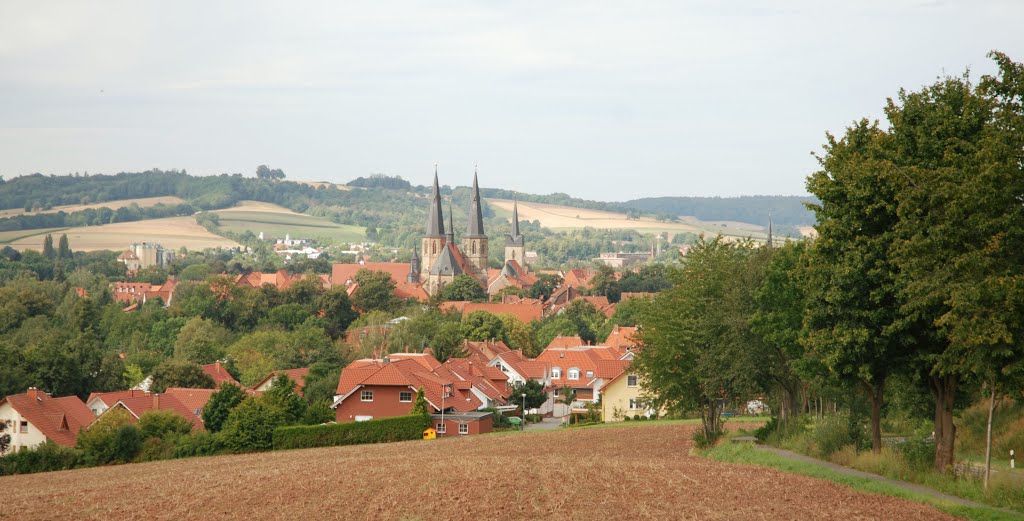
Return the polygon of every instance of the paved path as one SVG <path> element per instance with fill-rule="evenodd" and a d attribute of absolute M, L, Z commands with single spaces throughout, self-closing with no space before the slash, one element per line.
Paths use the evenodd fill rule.
<path fill-rule="evenodd" d="M 531 423 L 527 424 L 526 429 L 527 431 L 542 430 L 551 430 L 558 429 L 562 424 L 562 420 L 558 418 L 542 418 L 541 423 Z"/>
<path fill-rule="evenodd" d="M 787 459 L 813 464 L 824 467 L 844 475 L 872 480 L 892 485 L 914 493 L 930 496 L 938 499 L 965 506 L 996 509 L 1005 512 L 1019 515 L 1019 512 L 983 504 L 959 497 L 946 494 L 922 485 L 889 478 L 879 475 L 861 471 L 826 461 L 820 460 L 787 450 L 757 444 L 755 447 L 760 450 L 770 452 Z"/>

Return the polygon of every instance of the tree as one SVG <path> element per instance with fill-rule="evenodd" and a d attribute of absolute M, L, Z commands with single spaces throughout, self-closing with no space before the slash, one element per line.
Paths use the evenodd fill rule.
<path fill-rule="evenodd" d="M 72 253 L 70 249 L 68 239 L 66 234 L 62 234 L 59 239 L 58 243 L 57 258 L 62 259 L 72 259 Z"/>
<path fill-rule="evenodd" d="M 561 388 L 557 402 L 566 406 L 567 410 L 566 420 L 566 424 L 571 423 L 572 411 L 572 406 L 576 399 L 576 391 L 571 387 L 566 385 Z"/>
<path fill-rule="evenodd" d="M 334 395 L 337 389 L 342 366 L 319 362 L 309 366 L 309 371 L 305 378 L 302 393 L 304 399 L 311 404 L 321 401 L 333 402 Z"/>
<path fill-rule="evenodd" d="M 230 334 L 227 330 L 211 321 L 198 317 L 193 317 L 182 327 L 177 336 L 174 346 L 175 358 L 200 364 L 209 364 L 222 357 L 224 349 L 228 341 Z"/>
<path fill-rule="evenodd" d="M 43 256 L 47 259 L 52 260 L 56 258 L 56 252 L 54 248 L 52 234 L 47 234 L 44 239 L 43 246 Z"/>
<path fill-rule="evenodd" d="M 417 391 L 410 414 L 424 416 L 428 425 L 430 422 L 430 410 L 429 405 L 425 398 L 424 390 L 421 386 Z"/>
<path fill-rule="evenodd" d="M 394 293 L 396 286 L 390 275 L 386 272 L 360 269 L 354 277 L 355 281 L 359 285 L 352 297 L 353 305 L 364 312 L 377 310 L 384 311 L 389 311 L 397 308 L 398 300 Z"/>
<path fill-rule="evenodd" d="M 5 420 L 0 421 L 0 456 L 2 456 L 6 453 L 10 446 L 11 436 L 7 431 L 11 424 L 9 420 L 5 419 Z"/>
<path fill-rule="evenodd" d="M 849 385 L 860 387 L 871 401 L 872 451 L 881 452 L 881 417 L 887 376 L 903 368 L 913 354 L 908 332 L 910 325 L 901 311 L 896 284 L 897 268 L 890 257 L 889 248 L 895 239 L 897 173 L 885 156 L 885 136 L 877 124 L 862 120 L 848 129 L 841 141 L 828 134 L 825 157 L 818 158 L 822 169 L 808 177 L 807 188 L 822 202 L 811 206 L 817 217 L 818 237 L 808 265 L 808 303 L 802 338 L 803 345 L 820 359 L 833 375 Z"/>
<path fill-rule="evenodd" d="M 335 340 L 343 336 L 350 324 L 358 317 L 358 313 L 353 309 L 352 303 L 344 287 L 339 285 L 320 295 L 316 301 L 315 306 L 318 315 L 323 319 L 324 327 L 328 335 Z"/>
<path fill-rule="evenodd" d="M 297 383 L 289 378 L 287 374 L 281 373 L 275 377 L 271 386 L 263 395 L 261 398 L 281 409 L 285 416 L 285 422 L 288 424 L 298 424 L 306 412 L 308 405 L 296 391 Z"/>
<path fill-rule="evenodd" d="M 219 435 L 227 449 L 237 453 L 272 449 L 272 438 L 274 429 L 288 424 L 286 414 L 279 405 L 261 398 L 247 398 L 230 412 Z"/>
<path fill-rule="evenodd" d="M 595 274 L 592 278 L 590 285 L 590 294 L 600 296 L 606 296 L 611 303 L 615 303 L 619 301 L 621 296 L 621 290 L 619 282 L 616 278 L 614 269 L 605 264 L 599 264 Z"/>
<path fill-rule="evenodd" d="M 246 392 L 239 386 L 229 382 L 223 382 L 217 392 L 213 393 L 202 411 L 202 419 L 206 430 L 213 433 L 219 432 L 222 428 L 230 412 L 246 398 Z"/>
<path fill-rule="evenodd" d="M 115 408 L 107 411 L 93 422 L 88 429 L 82 431 L 78 434 L 76 446 L 83 451 L 84 461 L 94 465 L 103 465 L 115 463 L 126 463 L 131 461 L 138 455 L 142 448 L 143 438 L 138 428 L 132 423 L 134 419 L 127 411 L 121 408 Z"/>
<path fill-rule="evenodd" d="M 548 397 L 543 384 L 535 380 L 528 380 L 524 382 L 515 382 L 509 385 L 510 390 L 509 399 L 510 403 L 522 406 L 522 395 L 526 393 L 526 409 L 535 409 L 540 407 L 547 401 Z"/>
<path fill-rule="evenodd" d="M 528 290 L 527 295 L 531 298 L 545 300 L 561 285 L 563 281 L 561 276 L 554 274 L 542 274 L 538 275 L 537 280 Z"/>
<path fill-rule="evenodd" d="M 445 301 L 473 301 L 478 302 L 486 300 L 487 295 L 483 288 L 477 280 L 468 275 L 461 274 L 454 277 L 452 282 L 444 286 L 440 293 L 440 298 Z"/>
<path fill-rule="evenodd" d="M 469 340 L 476 341 L 505 340 L 504 322 L 497 316 L 485 311 L 475 311 L 462 317 L 461 332 L 463 337 Z"/>
<path fill-rule="evenodd" d="M 463 346 L 465 338 L 462 333 L 461 327 L 459 323 L 446 322 L 439 326 L 431 344 L 433 356 L 439 361 L 443 362 L 451 358 L 458 358 L 466 355 Z"/>
<path fill-rule="evenodd" d="M 159 438 L 164 440 L 190 434 L 192 432 L 193 424 L 175 412 L 162 410 L 151 410 L 144 413 L 139 419 L 137 426 L 143 438 L 143 439 L 154 438 Z"/>
<path fill-rule="evenodd" d="M 673 272 L 673 287 L 656 295 L 652 304 L 644 309 L 641 320 L 642 326 L 635 337 L 641 347 L 633 361 L 633 367 L 648 384 L 643 400 L 654 408 L 677 412 L 698 411 L 701 417 L 703 441 L 713 442 L 722 435 L 721 413 L 725 402 L 752 394 L 757 388 L 751 368 L 756 366 L 749 353 L 751 343 L 758 340 L 749 330 L 750 293 L 757 285 L 751 283 L 747 274 L 749 267 L 748 259 L 754 249 L 750 242 L 725 243 L 720 236 L 710 241 L 701 238 L 687 256 L 686 263 Z"/>
<path fill-rule="evenodd" d="M 213 379 L 203 371 L 201 366 L 187 361 L 177 360 L 167 360 L 154 368 L 152 375 L 152 382 L 150 388 L 152 392 L 162 393 L 169 387 L 212 389 L 215 385 Z"/>
<path fill-rule="evenodd" d="M 272 181 L 284 180 L 285 176 L 284 172 L 280 169 L 271 169 L 266 165 L 261 165 L 257 167 L 256 175 L 257 179 Z"/>

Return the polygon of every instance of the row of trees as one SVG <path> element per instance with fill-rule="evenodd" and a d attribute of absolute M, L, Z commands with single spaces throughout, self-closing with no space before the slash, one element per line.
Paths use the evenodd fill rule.
<path fill-rule="evenodd" d="M 821 201 L 812 207 L 818 217 L 817 240 L 776 249 L 756 249 L 746 242 L 701 241 L 675 273 L 675 288 L 659 295 L 643 313 L 642 350 L 636 361 L 655 392 L 652 399 L 671 408 L 702 411 L 705 434 L 710 439 L 721 433 L 720 412 L 725 401 L 767 393 L 777 396 L 777 410 L 784 420 L 802 411 L 793 404 L 802 389 L 811 388 L 851 407 L 850 391 L 857 391 L 870 402 L 871 445 L 876 452 L 881 448 L 881 419 L 894 384 L 931 396 L 936 447 L 934 465 L 942 471 L 954 463 L 954 413 L 959 395 L 982 388 L 993 403 L 999 395 L 1021 389 L 1024 378 L 1024 89 L 1024 67 L 1000 53 L 992 53 L 1000 72 L 974 85 L 967 76 L 943 78 L 918 92 L 903 91 L 886 105 L 887 129 L 862 119 L 839 138 L 829 135 L 819 170 L 808 178 L 808 190 Z"/>

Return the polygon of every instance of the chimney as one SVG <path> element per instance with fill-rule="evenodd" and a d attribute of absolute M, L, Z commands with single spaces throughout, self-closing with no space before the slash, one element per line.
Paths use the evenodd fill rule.
<path fill-rule="evenodd" d="M 27 394 L 30 399 L 38 399 L 38 391 L 36 387 L 31 387 L 27 389 Z"/>
<path fill-rule="evenodd" d="M 153 409 L 155 410 L 159 410 L 160 408 L 160 393 L 153 393 Z"/>
<path fill-rule="evenodd" d="M 215 371 L 218 375 L 219 374 L 221 373 L 221 364 L 219 360 L 215 361 Z"/>

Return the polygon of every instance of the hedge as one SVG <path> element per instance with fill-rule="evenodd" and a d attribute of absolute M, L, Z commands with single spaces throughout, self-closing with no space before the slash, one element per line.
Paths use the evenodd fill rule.
<path fill-rule="evenodd" d="M 430 425 L 429 419 L 421 415 L 409 415 L 397 417 L 359 422 L 305 426 L 277 427 L 273 433 L 273 449 L 277 450 L 390 442 L 421 439 L 423 431 Z"/>
<path fill-rule="evenodd" d="M 0 458 L 0 475 L 25 474 L 31 473 L 73 469 L 85 465 L 82 451 L 58 445 L 52 442 L 46 442 L 32 449 L 13 452 Z"/>

